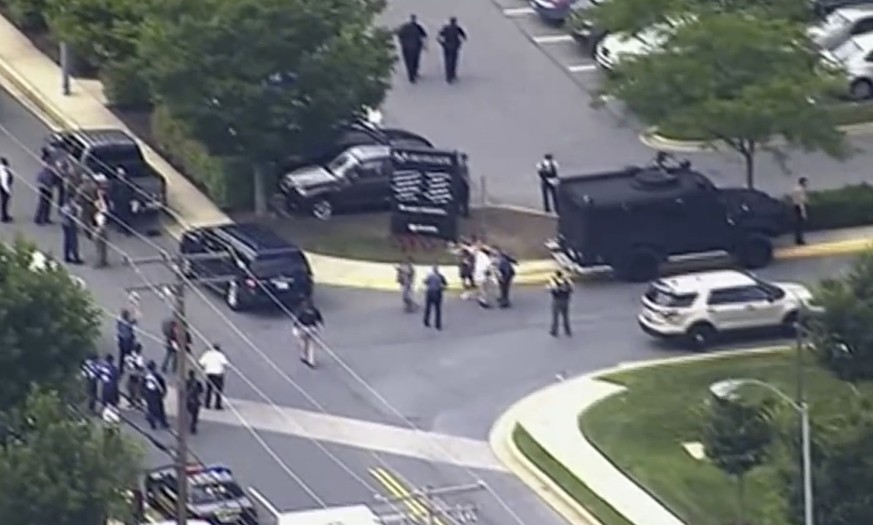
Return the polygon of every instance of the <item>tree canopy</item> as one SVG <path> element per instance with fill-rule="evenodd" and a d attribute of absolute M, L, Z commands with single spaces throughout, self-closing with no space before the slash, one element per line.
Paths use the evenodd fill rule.
<path fill-rule="evenodd" d="M 81 364 L 88 353 L 93 351 L 99 333 L 100 313 L 94 306 L 88 293 L 73 282 L 61 265 L 46 265 L 42 268 L 33 268 L 33 248 L 22 241 L 11 247 L 0 243 L 0 342 L 0 413 L 23 401 L 32 384 L 64 392 L 77 381 Z"/>
<path fill-rule="evenodd" d="M 0 511 L 0 524 L 105 525 L 107 518 L 122 520 L 130 516 L 130 506 L 124 498 L 124 491 L 133 487 L 139 466 L 137 449 L 123 435 L 107 431 L 87 420 L 55 394 L 33 389 L 21 407 L 12 410 L 0 423 Z"/>
<path fill-rule="evenodd" d="M 384 7 L 382 0 L 205 0 L 189 3 L 176 18 L 146 24 L 140 48 L 154 96 L 176 117 L 186 122 L 194 134 L 216 153 L 241 155 L 257 166 L 279 161 L 324 139 L 340 123 L 358 114 L 364 106 L 378 107 L 387 91 L 394 62 L 390 33 L 374 28 L 375 17 Z"/>
<path fill-rule="evenodd" d="M 751 470 L 765 461 L 768 448 L 773 438 L 773 430 L 763 407 L 732 400 L 730 401 L 715 400 L 710 403 L 709 413 L 704 428 L 702 441 L 706 456 L 715 466 L 730 476 L 741 477 Z"/>
<path fill-rule="evenodd" d="M 757 152 L 764 150 L 783 156 L 783 145 L 809 150 L 820 150 L 836 158 L 848 154 L 847 142 L 823 102 L 843 77 L 821 65 L 817 51 L 808 45 L 801 27 L 786 20 L 753 17 L 744 12 L 717 12 L 689 19 L 675 27 L 664 45 L 653 53 L 637 57 L 625 57 L 605 84 L 603 92 L 622 101 L 628 109 L 644 122 L 665 132 L 669 130 L 713 144 L 723 144 L 739 153 L 745 161 L 746 183 L 751 188 L 754 184 L 754 160 Z"/>

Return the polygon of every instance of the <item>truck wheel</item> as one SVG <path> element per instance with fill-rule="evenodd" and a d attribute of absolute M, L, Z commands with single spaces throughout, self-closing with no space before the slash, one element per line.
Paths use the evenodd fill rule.
<path fill-rule="evenodd" d="M 636 248 L 631 252 L 627 258 L 617 269 L 618 276 L 622 279 L 634 282 L 646 282 L 656 278 L 659 273 L 661 259 L 655 251 L 647 248 Z"/>
<path fill-rule="evenodd" d="M 686 342 L 689 348 L 696 351 L 700 351 L 704 350 L 713 342 L 716 337 L 717 333 L 716 329 L 711 325 L 707 323 L 696 323 L 689 328 L 686 333 Z"/>
<path fill-rule="evenodd" d="M 740 242 L 734 255 L 737 261 L 743 266 L 750 269 L 760 268 L 766 266 L 772 261 L 773 255 L 773 248 L 772 243 L 769 238 L 761 234 L 751 234 L 745 238 Z"/>

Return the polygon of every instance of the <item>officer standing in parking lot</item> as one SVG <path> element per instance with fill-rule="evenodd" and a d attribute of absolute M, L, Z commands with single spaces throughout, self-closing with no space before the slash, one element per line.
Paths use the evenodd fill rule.
<path fill-rule="evenodd" d="M 443 49 L 446 81 L 453 84 L 457 78 L 457 66 L 460 48 L 467 38 L 465 31 L 458 25 L 456 17 L 451 17 L 448 24 L 442 27 L 439 33 L 438 40 Z"/>
<path fill-rule="evenodd" d="M 557 211 L 556 192 L 556 187 L 558 180 L 558 164 L 551 153 L 547 153 L 541 161 L 536 166 L 538 177 L 539 175 L 544 212 L 551 212 L 553 208 Z"/>
<path fill-rule="evenodd" d="M 573 289 L 572 282 L 565 276 L 561 270 L 557 270 L 553 276 L 551 277 L 547 286 L 552 298 L 551 313 L 551 322 L 550 335 L 554 337 L 558 337 L 558 330 L 559 320 L 563 325 L 564 331 L 566 336 L 572 336 L 569 321 L 569 304 Z"/>
<path fill-rule="evenodd" d="M 419 75 L 419 69 L 421 53 L 425 48 L 426 44 L 427 34 L 423 27 L 417 21 L 417 16 L 412 14 L 408 22 L 399 27 L 396 33 L 400 44 L 402 57 L 407 71 L 408 78 L 411 83 L 416 83 Z"/>
<path fill-rule="evenodd" d="M 808 218 L 807 212 L 808 206 L 808 189 L 807 191 L 808 179 L 805 177 L 800 177 L 797 184 L 790 195 L 792 205 L 795 242 L 798 246 L 806 244 L 804 236 L 806 225 Z"/>

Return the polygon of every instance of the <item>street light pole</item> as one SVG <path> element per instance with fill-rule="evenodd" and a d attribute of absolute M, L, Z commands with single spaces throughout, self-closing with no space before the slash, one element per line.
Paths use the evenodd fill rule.
<path fill-rule="evenodd" d="M 814 508 L 813 495 L 812 470 L 810 425 L 809 416 L 809 406 L 804 400 L 800 405 L 801 420 L 802 432 L 802 466 L 805 525 L 814 525 L 814 517 L 813 512 Z"/>

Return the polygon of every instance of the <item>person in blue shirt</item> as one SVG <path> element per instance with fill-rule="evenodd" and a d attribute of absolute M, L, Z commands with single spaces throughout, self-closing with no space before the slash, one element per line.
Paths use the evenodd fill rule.
<path fill-rule="evenodd" d="M 85 360 L 81 366 L 81 370 L 82 376 L 85 382 L 86 390 L 86 396 L 88 409 L 93 412 L 96 408 L 98 389 L 98 385 L 100 374 L 100 364 L 97 355 L 92 353 Z"/>
<path fill-rule="evenodd" d="M 167 391 L 167 386 L 165 380 L 157 370 L 157 365 L 152 359 L 146 364 L 147 371 L 144 378 L 143 389 L 143 393 L 146 404 L 146 418 L 150 426 L 153 430 L 159 426 L 163 429 L 169 428 L 165 410 L 164 401 Z"/>
<path fill-rule="evenodd" d="M 424 326 L 430 327 L 431 317 L 433 313 L 434 321 L 434 327 L 438 330 L 442 330 L 442 309 L 443 293 L 447 286 L 447 282 L 444 276 L 440 272 L 438 266 L 434 265 L 431 272 L 424 278 L 425 298 L 424 316 L 423 320 Z"/>
<path fill-rule="evenodd" d="M 136 320 L 128 308 L 123 308 L 116 323 L 117 343 L 118 347 L 120 372 L 123 376 L 126 358 L 133 350 L 136 345 Z"/>
<path fill-rule="evenodd" d="M 50 216 L 53 194 L 53 189 L 56 183 L 56 176 L 51 166 L 44 163 L 43 166 L 37 176 L 38 196 L 38 201 L 34 221 L 37 225 L 51 224 Z M 48 158 L 44 156 L 43 161 L 47 162 Z"/>
<path fill-rule="evenodd" d="M 78 225 L 81 209 L 76 201 L 72 198 L 68 198 L 61 207 L 59 211 L 63 235 L 63 252 L 65 262 L 72 264 L 82 264 L 83 262 L 79 254 L 78 231 Z"/>
<path fill-rule="evenodd" d="M 107 354 L 103 363 L 101 363 L 99 374 L 101 394 L 101 401 L 103 405 L 118 406 L 119 400 L 119 372 L 114 362 L 114 358 L 111 354 Z"/>
<path fill-rule="evenodd" d="M 497 272 L 497 279 L 499 287 L 499 298 L 498 303 L 501 308 L 506 308 L 510 307 L 510 290 L 515 274 L 515 268 L 517 261 L 506 252 L 498 248 L 498 252 L 496 268 Z"/>

